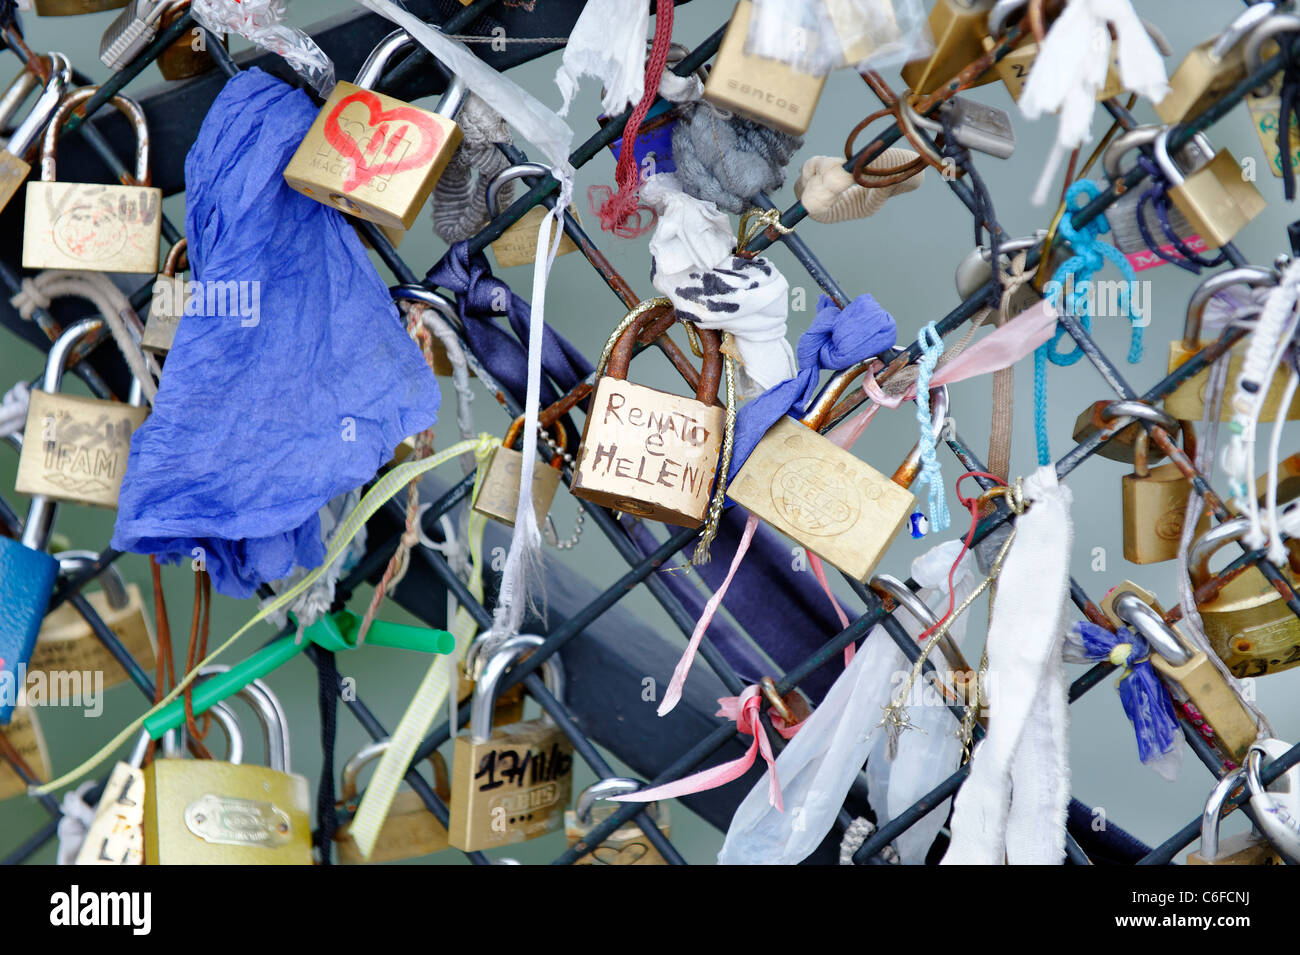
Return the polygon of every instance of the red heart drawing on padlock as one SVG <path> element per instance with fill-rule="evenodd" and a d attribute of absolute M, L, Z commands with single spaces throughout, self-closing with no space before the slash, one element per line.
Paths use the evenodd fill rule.
<path fill-rule="evenodd" d="M 326 119 L 324 133 L 326 140 L 350 165 L 350 170 L 343 183 L 343 190 L 349 192 L 381 175 L 392 175 L 427 164 L 433 157 L 445 138 L 438 124 L 425 112 L 410 106 L 402 106 L 384 110 L 378 96 L 369 90 L 359 90 L 340 100 Z M 373 156 L 386 143 L 381 157 L 388 160 L 372 164 L 366 158 L 360 143 L 343 129 L 340 118 L 345 109 L 355 103 L 362 103 L 368 108 L 367 130 L 375 130 L 364 149 Z M 397 159 L 388 159 L 411 127 L 419 132 L 419 147 Z M 407 123 L 396 135 L 388 135 L 386 124 Z"/>

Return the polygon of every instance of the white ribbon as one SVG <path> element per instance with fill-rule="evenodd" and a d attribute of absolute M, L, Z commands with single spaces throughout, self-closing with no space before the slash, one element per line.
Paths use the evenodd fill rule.
<path fill-rule="evenodd" d="M 1096 105 L 1096 95 L 1105 83 L 1110 61 L 1110 37 L 1107 24 L 1115 26 L 1119 70 L 1124 87 L 1158 103 L 1169 90 L 1163 59 L 1129 0 L 1071 0 L 1048 32 L 1034 62 L 1019 103 L 1023 114 L 1030 120 L 1060 110 L 1057 137 L 1031 201 L 1037 206 L 1045 203 L 1050 185 L 1064 156 L 1090 138 L 1090 128 Z"/>
<path fill-rule="evenodd" d="M 1059 484 L 1053 466 L 1042 466 L 1025 481 L 1025 496 L 1032 506 L 1017 521 L 1016 536 L 1004 560 L 987 639 L 990 721 L 988 735 L 974 750 L 970 775 L 957 795 L 952 821 L 952 839 L 942 864 L 1059 864 L 1063 860 L 1069 793 L 1069 768 L 1067 758 L 1067 689 L 1061 652 L 1072 533 L 1069 509 L 1072 498 L 1069 489 Z"/>
<path fill-rule="evenodd" d="M 598 78 L 603 82 L 602 109 L 607 114 L 617 114 L 643 97 L 646 62 L 646 39 L 649 21 L 649 3 L 645 0 L 588 0 L 575 24 L 563 53 L 561 66 L 556 71 L 555 82 L 564 99 L 558 115 L 565 116 L 577 91 L 580 77 L 586 75 Z"/>

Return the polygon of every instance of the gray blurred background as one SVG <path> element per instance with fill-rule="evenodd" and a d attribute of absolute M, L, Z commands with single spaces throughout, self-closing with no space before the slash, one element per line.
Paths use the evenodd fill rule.
<path fill-rule="evenodd" d="M 806 219 L 797 230 L 850 295 L 870 292 L 896 317 L 902 344 L 957 304 L 952 270 L 973 245 L 970 215 L 931 171 L 918 191 L 896 198 L 872 219 L 827 226 Z M 1200 811 L 1213 779 L 1189 752 L 1179 780 L 1167 784 L 1138 763 L 1131 731 L 1108 680 L 1071 707 L 1072 793 L 1149 843 L 1159 842 Z M 1095 600 L 1126 577 L 1155 591 L 1167 605 L 1177 599 L 1171 564 L 1128 566 L 1121 552 L 1120 481 L 1128 466 L 1097 458 L 1068 481 L 1074 495 L 1074 576 Z M 999 82 L 967 94 L 1012 113 L 1018 151 L 1006 162 L 976 155 L 1004 227 L 1015 236 L 1046 227 L 1054 209 L 1030 206 L 1028 196 L 1055 134 L 1055 118 L 1026 122 Z M 1152 317 L 1141 367 L 1123 365 L 1130 335 L 1126 321 L 1099 317 L 1093 335 L 1140 391 L 1164 375 L 1168 341 L 1181 336 L 1186 301 L 1197 279 L 1165 265 L 1140 276 L 1153 282 Z M 547 321 L 594 357 L 623 310 L 579 253 L 557 259 L 547 300 Z M 1242 105 L 1210 133 L 1215 146 L 1257 160 L 1269 208 L 1238 237 L 1238 245 L 1251 262 L 1266 263 L 1288 248 L 1285 228 L 1292 218 Z M 76 710 L 47 708 L 39 712 L 56 774 L 77 765 L 143 710 L 138 691 L 122 685 L 108 692 L 102 719 L 86 719 Z M 806 157 L 841 154 L 847 133 L 879 103 L 856 74 L 842 71 L 830 76 L 806 141 L 790 167 L 785 187 L 771 197 L 782 208 L 795 201 L 790 186 Z M 339 656 L 341 672 L 356 677 L 358 691 L 386 725 L 395 726 L 425 667 L 398 651 L 377 649 Z M 319 768 L 316 674 L 308 662 L 299 658 L 268 677 L 293 723 L 293 769 L 315 781 Z M 1173 47 L 1170 74 L 1190 48 L 1221 28 L 1242 6 L 1225 0 L 1136 0 L 1137 11 L 1161 27 Z M 24 17 L 28 43 L 34 50 L 61 50 L 96 80 L 108 74 L 97 59 L 99 39 L 114 13 L 68 18 Z M 1112 394 L 1086 360 L 1068 368 L 1052 367 L 1049 380 L 1049 427 L 1054 458 L 1068 450 L 1074 418 L 1087 404 Z M 643 297 L 653 294 L 644 240 L 624 240 L 597 233 L 585 201 L 588 186 L 612 183 L 614 158 L 607 151 L 577 173 L 578 210 L 611 262 Z M 858 446 L 858 453 L 889 474 L 917 437 L 913 408 L 880 414 Z M 984 457 L 987 447 L 991 383 L 986 378 L 953 386 L 952 412 L 962 436 Z M 1283 738 L 1294 739 L 1300 731 L 1296 670 L 1258 681 L 1257 698 Z M 563 558 L 601 590 L 623 573 L 624 564 L 589 522 L 580 546 Z M 1017 369 L 1012 475 L 1033 471 L 1032 362 Z M 72 547 L 100 550 L 111 536 L 113 513 L 64 505 L 56 529 Z M 691 863 L 713 862 L 722 835 L 673 803 L 673 840 Z M 693 47 L 730 14 L 731 0 L 696 0 L 678 9 L 673 39 Z M 17 797 L 0 805 L 0 852 L 9 852 L 49 817 L 35 802 Z M 794 287 L 803 287 L 808 308 L 788 316 L 792 344 L 813 318 L 818 289 L 779 244 L 770 254 Z M 39 375 L 43 355 L 11 337 L 0 351 L 0 387 Z M 552 78 L 560 56 L 552 53 L 509 74 L 550 106 L 559 106 Z M 400 251 L 419 273 L 444 253 L 426 212 Z M 193 586 L 189 570 L 164 570 L 173 628 L 182 631 L 190 613 Z M 596 131 L 599 85 L 587 80 L 569 116 L 578 143 Z M 213 610 L 213 645 L 255 613 L 255 604 L 216 597 Z M 906 578 L 910 561 L 938 539 L 912 540 L 899 537 L 879 569 Z M 290 21 L 303 26 L 355 7 L 345 0 L 297 0 Z M 682 644 L 657 603 L 641 588 L 624 598 L 623 605 Z M 636 363 L 637 380 L 666 389 L 680 389 L 680 378 L 656 354 Z M 559 834 L 500 852 L 528 863 L 547 861 L 561 850 L 564 838 Z M 476 406 L 476 427 L 503 434 L 508 422 L 496 403 L 480 390 Z M 369 740 L 349 715 L 340 713 L 337 764 Z M 131 555 L 117 561 L 127 579 L 151 593 L 147 558 Z M 988 612 L 986 601 L 974 607 L 966 656 L 976 660 Z M 562 491 L 552 512 L 562 537 L 573 527 L 574 501 Z M 531 268 L 521 267 L 499 273 L 522 296 L 529 297 Z M 0 454 L 0 486 L 12 487 L 16 456 Z M 162 81 L 151 67 L 126 92 L 135 95 Z M 940 451 L 948 488 L 961 469 L 949 453 Z M 177 224 L 183 223 L 183 197 L 169 199 L 166 212 Z M 271 632 L 263 627 L 235 651 L 247 653 Z M 460 864 L 464 857 L 453 851 L 431 858 L 432 863 Z M 1103 134 L 1110 119 L 1099 108 L 1092 133 Z M 1135 110 L 1142 123 L 1156 120 L 1145 100 Z M 245 729 L 253 759 L 260 755 L 254 727 Z M 409 620 L 391 601 L 381 616 Z M 370 597 L 366 588 L 352 602 L 359 611 Z M 592 778 L 579 764 L 576 787 Z M 35 859 L 54 861 L 53 843 Z M 896 68 L 884 75 L 898 89 Z M 953 533 L 965 530 L 955 512 Z M 1104 548 L 1104 570 L 1093 552 Z M 1099 278 L 1119 278 L 1112 267 Z"/>

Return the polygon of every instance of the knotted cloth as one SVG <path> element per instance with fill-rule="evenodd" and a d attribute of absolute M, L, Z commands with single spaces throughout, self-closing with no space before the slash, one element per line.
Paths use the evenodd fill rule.
<path fill-rule="evenodd" d="M 282 172 L 318 113 L 309 96 L 255 68 L 231 78 L 213 105 L 186 160 L 188 256 L 195 278 L 205 288 L 257 290 L 257 316 L 221 315 L 223 300 L 208 294 L 202 310 L 180 322 L 151 415 L 133 436 L 112 545 L 118 550 L 157 555 L 161 563 L 202 556 L 218 592 L 241 598 L 250 596 L 258 584 L 287 576 L 295 566 L 316 567 L 324 557 L 318 512 L 326 502 L 370 479 L 406 436 L 433 426 L 440 396 L 432 372 L 400 323 L 397 309 L 353 228 L 338 212 L 287 187 Z"/>

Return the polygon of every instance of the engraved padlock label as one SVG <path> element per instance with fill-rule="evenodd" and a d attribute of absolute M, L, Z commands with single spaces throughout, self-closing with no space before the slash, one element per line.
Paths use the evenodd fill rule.
<path fill-rule="evenodd" d="M 30 400 L 25 441 L 20 459 L 16 487 L 20 493 L 37 494 L 104 507 L 115 507 L 129 456 L 131 436 L 147 416 L 147 409 L 74 396 L 32 390 Z"/>
<path fill-rule="evenodd" d="M 725 416 L 724 409 L 615 378 L 603 376 L 598 383 L 577 465 L 574 488 L 586 490 L 592 500 L 628 513 L 677 523 L 701 519 L 707 508 L 716 471 Z"/>
<path fill-rule="evenodd" d="M 156 272 L 161 224 L 161 190 L 153 188 L 60 182 L 32 182 L 28 186 L 24 240 L 24 267 L 82 269 L 136 273 Z"/>
<path fill-rule="evenodd" d="M 538 827 L 556 828 L 560 818 L 554 812 L 568 804 L 572 786 L 572 749 L 567 743 L 553 742 L 545 749 L 532 745 L 512 745 L 508 741 L 497 743 L 480 758 L 474 774 L 474 791 L 485 797 L 488 816 L 497 820 L 509 830 L 519 830 L 529 838 Z"/>
<path fill-rule="evenodd" d="M 855 487 L 845 467 L 827 467 L 825 462 L 799 453 L 802 443 L 798 436 L 792 436 L 786 443 L 796 455 L 778 467 L 771 477 L 770 491 L 777 514 L 791 525 L 810 535 L 827 537 L 840 535 L 849 531 L 861 515 L 863 494 L 879 496 L 879 488 L 867 486 L 861 488 Z"/>
<path fill-rule="evenodd" d="M 271 848 L 288 844 L 292 837 L 292 824 L 288 813 L 269 802 L 236 798 L 206 793 L 187 806 L 184 816 L 186 827 L 196 836 L 211 844 L 264 847 Z"/>

